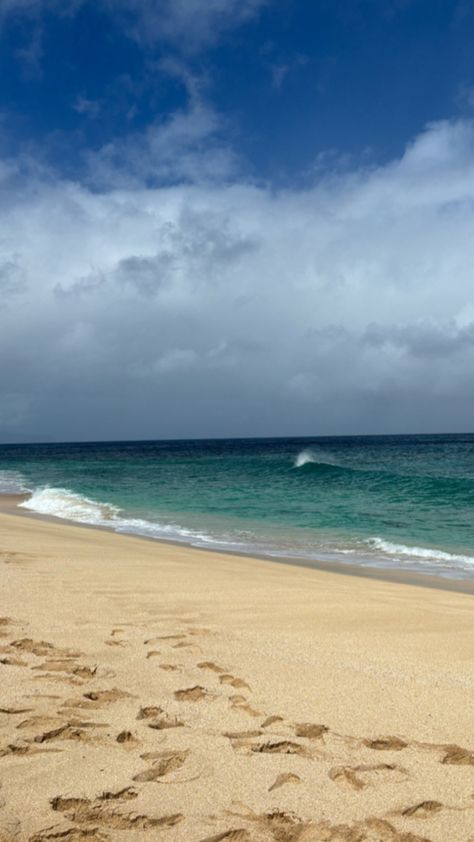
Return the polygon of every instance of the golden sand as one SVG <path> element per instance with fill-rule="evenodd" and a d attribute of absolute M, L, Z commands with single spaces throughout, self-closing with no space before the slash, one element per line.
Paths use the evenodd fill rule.
<path fill-rule="evenodd" d="M 4 513 L 0 517 L 0 842 L 97 841 L 218 842 L 467 842 L 474 839 L 474 603 L 472 595 L 296 567 L 255 559 L 229 556 Z"/>

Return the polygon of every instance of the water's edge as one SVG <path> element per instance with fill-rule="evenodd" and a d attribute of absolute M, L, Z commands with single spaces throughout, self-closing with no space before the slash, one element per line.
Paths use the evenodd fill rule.
<path fill-rule="evenodd" d="M 175 547 L 185 547 L 193 553 L 209 553 L 237 558 L 241 557 L 271 564 L 275 563 L 315 570 L 320 572 L 379 581 L 389 583 L 461 593 L 467 595 L 474 595 L 474 581 L 465 579 L 454 579 L 412 571 L 390 568 L 368 567 L 342 562 L 330 562 L 286 556 L 270 556 L 257 553 L 209 547 L 201 547 L 185 542 L 130 533 L 118 532 L 112 528 L 104 525 L 90 524 L 39 513 L 23 508 L 19 505 L 29 499 L 29 494 L 10 494 L 0 493 L 0 514 L 41 521 L 56 525 L 61 524 L 73 529 L 84 529 L 112 534 L 125 540 L 140 541 L 161 545 L 162 544 Z"/>

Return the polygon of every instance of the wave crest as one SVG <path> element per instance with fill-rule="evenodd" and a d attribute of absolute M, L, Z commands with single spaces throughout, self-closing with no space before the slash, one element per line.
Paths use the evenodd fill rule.
<path fill-rule="evenodd" d="M 20 504 L 21 507 L 43 514 L 84 523 L 97 524 L 105 524 L 116 518 L 120 509 L 110 504 L 96 502 L 86 497 L 63 488 L 47 487 L 34 491 L 29 499 Z"/>
<path fill-rule="evenodd" d="M 306 448 L 299 452 L 295 458 L 294 463 L 294 468 L 300 468 L 308 464 L 312 464 L 340 468 L 344 467 L 334 460 L 330 454 L 311 448 Z"/>
<path fill-rule="evenodd" d="M 226 545 L 227 541 L 214 538 L 203 531 L 193 530 L 173 523 L 165 524 L 140 518 L 128 518 L 119 516 L 122 510 L 113 504 L 98 502 L 87 497 L 64 488 L 56 487 L 44 487 L 34 491 L 28 499 L 19 505 L 36 513 L 91 525 L 107 527 L 117 532 L 126 533 L 161 539 L 197 544 L 217 544 Z"/>
<path fill-rule="evenodd" d="M 317 461 L 314 456 L 313 451 L 306 449 L 297 454 L 294 463 L 294 467 L 298 468 L 303 466 L 309 463 L 313 463 Z"/>
<path fill-rule="evenodd" d="M 409 546 L 402 544 L 398 544 L 387 541 L 379 537 L 369 538 L 366 543 L 374 549 L 379 550 L 388 555 L 393 556 L 405 556 L 422 561 L 424 560 L 428 563 L 442 563 L 448 566 L 466 565 L 470 567 L 474 566 L 474 556 L 468 556 L 460 554 L 456 554 L 432 548 L 413 546 Z"/>

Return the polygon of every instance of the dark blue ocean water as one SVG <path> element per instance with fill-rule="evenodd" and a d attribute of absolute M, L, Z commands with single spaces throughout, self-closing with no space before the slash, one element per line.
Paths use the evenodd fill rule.
<path fill-rule="evenodd" d="M 474 577 L 474 434 L 433 436 L 404 436 L 132 442 L 0 446 L 0 492 L 29 490 L 31 496 L 26 505 L 37 512 L 163 539 L 183 541 L 196 545 L 248 552 L 414 569 L 455 577 Z"/>

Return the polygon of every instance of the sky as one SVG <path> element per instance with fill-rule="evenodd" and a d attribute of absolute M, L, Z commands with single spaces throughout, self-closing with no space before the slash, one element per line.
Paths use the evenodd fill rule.
<path fill-rule="evenodd" d="M 473 431 L 474 427 L 474 0 L 0 0 L 0 442 L 442 432 Z"/>

